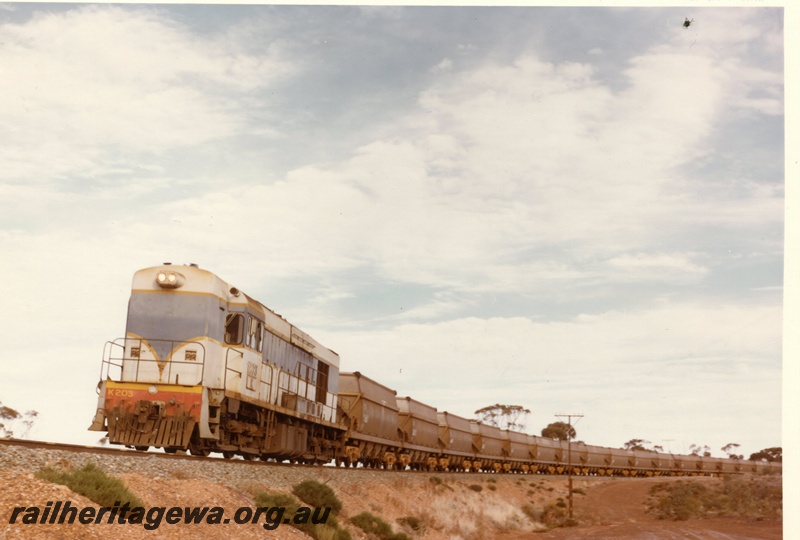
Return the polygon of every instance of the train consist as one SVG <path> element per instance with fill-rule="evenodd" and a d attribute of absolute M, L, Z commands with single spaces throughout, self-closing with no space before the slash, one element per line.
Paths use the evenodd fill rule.
<path fill-rule="evenodd" d="M 179 266 L 167 263 L 135 272 L 129 304 L 125 337 L 107 343 L 103 354 L 98 405 L 90 430 L 107 431 L 109 442 L 144 450 L 154 446 L 170 453 L 182 450 L 205 456 L 215 451 L 227 458 L 235 456 L 294 462 L 421 470 L 447 470 L 528 473 L 564 473 L 632 476 L 713 474 L 781 471 L 781 464 L 607 448 L 544 438 L 506 430 L 444 412 L 408 397 L 399 397 L 393 390 L 361 374 L 340 372 L 339 356 L 259 302 L 197 265 Z"/>

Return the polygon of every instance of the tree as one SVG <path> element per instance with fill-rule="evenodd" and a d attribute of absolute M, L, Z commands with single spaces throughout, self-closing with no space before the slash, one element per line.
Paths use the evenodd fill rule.
<path fill-rule="evenodd" d="M 703 457 L 711 457 L 710 448 L 709 446 L 702 446 L 694 444 L 690 444 L 690 451 L 692 455 L 701 455 L 701 451 Z"/>
<path fill-rule="evenodd" d="M 557 440 L 575 440 L 576 432 L 574 427 L 567 423 L 559 421 L 550 424 L 541 430 L 541 436 Z"/>
<path fill-rule="evenodd" d="M 652 444 L 651 442 L 643 439 L 632 439 L 625 443 L 623 448 L 626 450 L 632 450 L 652 452 L 664 452 L 663 446 L 658 445 L 654 445 L 651 449 L 646 446 Z"/>
<path fill-rule="evenodd" d="M 720 449 L 725 453 L 726 453 L 729 459 L 743 459 L 743 455 L 738 455 L 735 453 L 737 448 L 741 446 L 737 443 L 729 443 Z"/>
<path fill-rule="evenodd" d="M 645 440 L 641 439 L 632 439 L 624 444 L 624 450 L 636 450 L 651 451 L 643 445 L 651 445 L 650 441 Z"/>
<path fill-rule="evenodd" d="M 5 406 L 0 401 L 0 436 L 11 438 L 14 437 L 14 425 L 17 421 L 21 421 L 24 429 L 20 438 L 26 437 L 34 424 L 35 420 L 38 416 L 38 412 L 34 410 L 29 410 L 23 414 L 9 407 Z"/>
<path fill-rule="evenodd" d="M 771 447 L 752 454 L 749 459 L 755 461 L 782 462 L 782 447 Z"/>
<path fill-rule="evenodd" d="M 478 410 L 474 413 L 481 422 L 504 429 L 523 432 L 526 426 L 526 420 L 527 416 L 531 411 L 519 405 L 510 405 L 496 404 L 490 406 L 484 407 Z"/>

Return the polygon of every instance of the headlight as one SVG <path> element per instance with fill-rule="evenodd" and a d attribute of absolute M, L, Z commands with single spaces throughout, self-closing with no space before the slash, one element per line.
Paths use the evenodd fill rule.
<path fill-rule="evenodd" d="M 182 274 L 175 272 L 160 271 L 156 277 L 156 281 L 159 286 L 163 288 L 177 288 L 183 285 L 185 281 L 185 278 Z"/>
<path fill-rule="evenodd" d="M 155 394 L 159 391 L 158 390 L 157 386 L 153 385 L 151 385 L 150 387 L 149 385 L 148 391 L 149 393 L 154 395 Z"/>

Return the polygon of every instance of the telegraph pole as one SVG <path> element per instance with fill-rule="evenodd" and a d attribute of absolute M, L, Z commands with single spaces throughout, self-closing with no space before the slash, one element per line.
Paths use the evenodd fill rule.
<path fill-rule="evenodd" d="M 573 494 L 572 471 L 571 449 L 572 427 L 572 418 L 577 418 L 578 422 L 583 416 L 582 414 L 556 414 L 556 418 L 566 418 L 568 426 L 567 434 L 568 442 L 568 483 L 569 519 L 573 519 Z"/>

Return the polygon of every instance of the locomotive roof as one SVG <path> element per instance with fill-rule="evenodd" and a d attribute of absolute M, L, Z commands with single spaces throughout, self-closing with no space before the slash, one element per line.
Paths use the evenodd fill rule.
<path fill-rule="evenodd" d="M 229 307 L 250 311 L 262 318 L 268 330 L 335 367 L 339 368 L 339 357 L 336 352 L 323 346 L 308 334 L 291 324 L 279 314 L 226 282 L 212 272 L 200 268 L 196 265 L 175 265 L 167 263 L 162 265 L 141 269 L 134 274 L 131 293 L 159 293 L 193 295 L 206 295 L 215 297 L 227 303 Z M 183 277 L 183 283 L 177 288 L 166 289 L 159 286 L 155 277 L 161 272 L 173 272 Z"/>

